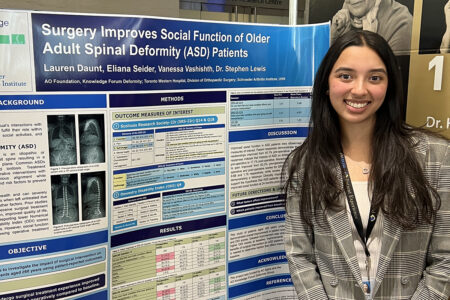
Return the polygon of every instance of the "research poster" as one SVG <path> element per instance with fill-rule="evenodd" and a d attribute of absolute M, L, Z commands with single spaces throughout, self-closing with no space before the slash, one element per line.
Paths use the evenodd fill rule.
<path fill-rule="evenodd" d="M 329 45 L 329 23 L 300 26 L 281 26 L 192 21 L 175 19 L 115 15 L 94 15 L 0 10 L 0 245 L 0 300 L 91 299 L 296 299 L 283 248 L 284 199 L 280 190 L 281 167 L 288 153 L 302 143 L 308 131 L 313 76 Z"/>

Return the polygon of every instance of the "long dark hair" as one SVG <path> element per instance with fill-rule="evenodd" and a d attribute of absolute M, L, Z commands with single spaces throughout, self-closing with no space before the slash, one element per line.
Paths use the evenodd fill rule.
<path fill-rule="evenodd" d="M 293 151 L 285 163 L 284 172 L 287 176 L 284 187 L 286 191 L 298 193 L 300 202 L 298 203 L 301 217 L 311 226 L 313 216 L 317 217 L 320 209 L 343 209 L 338 203 L 338 197 L 343 191 L 336 175 L 339 166 L 338 157 L 341 150 L 341 135 L 338 116 L 331 105 L 328 93 L 329 86 L 328 82 L 330 73 L 335 63 L 344 49 L 351 46 L 368 47 L 376 52 L 385 64 L 387 70 L 388 84 L 385 100 L 377 111 L 372 143 L 372 166 L 369 178 L 369 186 L 373 192 L 371 205 L 382 210 L 385 216 L 393 218 L 399 225 L 406 229 L 413 229 L 423 222 L 431 223 L 440 204 L 440 200 L 436 190 L 432 188 L 424 175 L 416 153 L 412 136 L 416 134 L 417 130 L 406 124 L 403 119 L 404 113 L 404 99 L 401 74 L 396 58 L 388 44 L 382 37 L 375 33 L 367 31 L 350 31 L 340 37 L 331 45 L 318 70 L 314 81 L 309 134 L 304 143 Z M 295 203 L 287 203 L 287 205 L 298 205 Z M 434 197 L 437 203 L 432 203 Z"/>

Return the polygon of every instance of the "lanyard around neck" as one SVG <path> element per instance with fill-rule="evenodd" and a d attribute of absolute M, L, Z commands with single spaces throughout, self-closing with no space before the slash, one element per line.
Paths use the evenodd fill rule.
<path fill-rule="evenodd" d="M 361 218 L 356 200 L 349 173 L 343 152 L 340 152 L 340 164 L 342 172 L 343 182 L 344 189 L 346 194 L 350 210 L 355 226 L 360 237 L 364 244 L 364 250 L 367 258 L 371 255 L 368 250 L 367 243 L 368 239 L 374 227 L 377 217 L 378 210 L 375 210 L 371 204 L 368 223 L 365 236 Z"/>

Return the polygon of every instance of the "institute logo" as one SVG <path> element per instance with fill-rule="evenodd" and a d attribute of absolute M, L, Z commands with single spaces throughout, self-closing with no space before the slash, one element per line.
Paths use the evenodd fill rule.
<path fill-rule="evenodd" d="M 3 53 L 0 57 L 0 92 L 14 92 L 33 91 L 33 75 L 32 64 L 33 62 L 28 13 L 24 12 L 4 11 L 0 10 L 0 53 Z"/>
<path fill-rule="evenodd" d="M 10 20 L 0 19 L 0 44 L 25 44 L 25 34 L 5 34 L 2 32 L 7 31 L 12 29 L 15 30 L 15 28 L 13 24 L 12 24 Z"/>
<path fill-rule="evenodd" d="M 0 44 L 25 44 L 25 34 L 19 34 L 3 35 L 4 34 L 0 35 Z"/>

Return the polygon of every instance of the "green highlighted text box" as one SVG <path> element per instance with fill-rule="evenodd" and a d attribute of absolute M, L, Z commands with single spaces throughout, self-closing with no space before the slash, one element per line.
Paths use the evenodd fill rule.
<path fill-rule="evenodd" d="M 0 35 L 0 44 L 10 44 L 10 36 L 8 35 Z"/>
<path fill-rule="evenodd" d="M 65 272 L 61 272 L 50 275 L 40 276 L 24 279 L 18 279 L 1 283 L 0 284 L 0 293 L 5 293 L 11 291 L 20 290 L 30 288 L 34 288 L 49 285 L 62 283 L 62 282 L 74 280 L 101 273 L 105 273 L 106 269 L 106 263 L 101 263 L 95 265 Z"/>
<path fill-rule="evenodd" d="M 12 44 L 25 44 L 25 35 L 23 34 L 12 34 L 11 36 Z"/>

